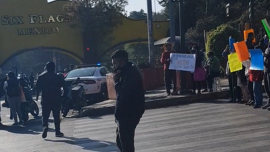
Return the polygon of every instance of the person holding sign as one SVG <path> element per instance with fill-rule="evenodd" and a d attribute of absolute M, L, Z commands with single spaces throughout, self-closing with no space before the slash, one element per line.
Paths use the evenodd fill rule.
<path fill-rule="evenodd" d="M 242 64 L 239 60 L 237 56 L 237 55 L 233 49 L 231 53 L 228 57 L 228 60 L 226 68 L 226 74 L 228 77 L 228 79 L 230 91 L 231 100 L 228 102 L 235 103 L 237 98 L 238 101 L 241 101 L 242 96 L 241 95 L 241 89 L 238 85 L 237 87 L 237 70 L 239 69 L 235 69 L 235 66 L 233 66 L 234 68 L 234 69 L 229 67 L 231 66 L 232 68 L 232 65 L 231 64 L 236 64 L 235 63 L 235 59 L 236 60 L 242 65 Z M 230 62 L 232 63 L 230 64 Z M 240 67 L 242 68 L 242 66 Z"/>
<path fill-rule="evenodd" d="M 173 53 L 172 48 L 173 48 L 172 44 L 168 43 L 165 43 L 167 44 L 164 44 L 163 48 L 164 52 L 162 53 L 160 61 L 161 61 L 161 62 L 164 66 L 164 76 L 166 88 L 167 96 L 173 95 L 177 95 L 176 86 L 176 70 L 173 70 L 169 69 L 170 63 L 171 62 L 170 59 L 170 54 Z M 173 91 L 171 94 L 170 88 L 171 90 L 171 85 L 173 82 Z"/>
<path fill-rule="evenodd" d="M 264 54 L 264 82 L 265 92 L 267 93 L 268 99 L 267 104 L 262 107 L 263 109 L 267 109 L 267 107 L 269 111 L 270 110 L 269 106 L 270 108 L 270 47 L 268 46 L 265 51 Z"/>
<path fill-rule="evenodd" d="M 248 105 L 253 105 L 254 101 L 253 85 L 253 83 L 254 82 L 250 81 L 249 76 L 249 72 L 247 75 L 248 89 L 250 94 L 250 98 L 249 102 L 245 103 Z M 254 33 L 250 32 L 251 33 L 248 33 L 246 40 L 246 44 L 248 49 L 254 49 L 255 46 L 254 45 L 253 41 L 254 37 Z"/>
<path fill-rule="evenodd" d="M 207 53 L 208 61 L 207 59 L 205 67 L 207 71 L 207 80 L 208 92 L 213 92 L 213 80 L 215 77 L 219 77 L 220 75 L 220 62 L 218 58 L 213 54 L 215 53 L 211 51 Z"/>
<path fill-rule="evenodd" d="M 253 88 L 254 100 L 254 104 L 253 108 L 255 109 L 260 108 L 262 107 L 263 95 L 262 85 L 263 77 L 263 72 L 262 70 L 258 70 L 254 69 L 256 70 L 249 70 L 249 81 L 253 82 Z M 252 55 L 251 53 L 251 63 L 253 59 L 254 60 L 253 56 Z M 260 49 L 255 49 L 261 52 L 262 53 Z"/>

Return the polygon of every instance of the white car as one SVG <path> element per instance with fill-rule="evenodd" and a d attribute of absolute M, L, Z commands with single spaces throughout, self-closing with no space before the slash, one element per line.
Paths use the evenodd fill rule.
<path fill-rule="evenodd" d="M 86 98 L 93 98 L 100 97 L 104 99 L 107 99 L 108 95 L 107 88 L 106 77 L 107 71 L 105 67 L 87 67 L 83 68 L 75 69 L 71 71 L 66 75 L 65 80 L 66 81 L 68 86 L 72 84 L 71 83 L 77 80 L 77 78 L 80 78 L 80 83 L 77 84 L 83 86 L 85 92 Z"/>

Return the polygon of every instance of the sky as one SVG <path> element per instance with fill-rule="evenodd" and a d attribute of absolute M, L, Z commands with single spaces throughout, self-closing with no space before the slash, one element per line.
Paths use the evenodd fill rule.
<path fill-rule="evenodd" d="M 128 5 L 125 7 L 127 8 L 125 8 L 128 13 L 128 16 L 130 12 L 135 11 L 140 11 L 142 8 L 146 13 L 147 11 L 147 0 L 128 0 Z M 163 7 L 159 5 L 158 1 L 156 0 L 152 0 L 152 11 L 155 12 L 155 7 L 156 5 L 156 10 L 157 12 L 161 11 Z"/>

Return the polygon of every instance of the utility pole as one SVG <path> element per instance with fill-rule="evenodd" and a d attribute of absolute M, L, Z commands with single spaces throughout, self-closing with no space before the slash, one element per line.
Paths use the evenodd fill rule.
<path fill-rule="evenodd" d="M 251 27 L 252 27 L 253 22 L 254 10 L 254 4 L 253 0 L 250 0 L 249 5 L 249 19 Z"/>
<path fill-rule="evenodd" d="M 169 12 L 170 26 L 170 43 L 175 43 L 175 18 L 174 11 L 175 13 L 174 8 L 174 4 L 172 0 L 169 0 Z"/>
<path fill-rule="evenodd" d="M 153 21 L 152 6 L 152 0 L 147 0 L 147 18 L 148 34 L 148 41 L 149 57 L 149 63 L 151 67 L 154 66 L 155 62 L 154 64 L 155 61 L 153 57 L 154 42 L 153 35 Z"/>
<path fill-rule="evenodd" d="M 179 2 L 179 22 L 180 38 L 180 53 L 185 53 L 185 32 L 183 24 L 184 21 L 183 16 L 184 0 L 172 0 L 172 2 Z M 182 94 L 182 95 L 187 93 L 186 84 L 186 72 L 182 71 L 181 72 L 181 81 L 180 79 L 181 85 L 180 94 Z"/>
<path fill-rule="evenodd" d="M 180 28 L 179 26 L 180 30 L 180 53 L 185 53 L 185 32 L 183 24 L 184 21 L 183 16 L 184 15 L 183 12 L 184 4 L 183 0 L 180 0 L 179 7 L 179 22 Z M 180 94 L 186 94 L 186 72 L 182 71 L 181 72 L 181 87 Z"/>

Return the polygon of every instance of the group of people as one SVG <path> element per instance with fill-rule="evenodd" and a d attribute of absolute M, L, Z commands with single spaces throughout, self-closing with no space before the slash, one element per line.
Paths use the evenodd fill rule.
<path fill-rule="evenodd" d="M 16 74 L 13 72 L 9 72 L 4 79 L 1 80 L 1 96 L 4 96 L 5 98 L 5 102 L 1 105 L 4 107 L 9 107 L 10 109 L 10 118 L 11 120 L 14 119 L 14 124 L 12 125 L 16 125 L 23 124 L 22 116 L 20 108 L 21 107 L 22 93 L 21 87 L 23 87 L 27 85 L 29 85 L 29 87 L 33 88 L 34 84 L 34 77 L 32 72 L 28 79 L 24 74 L 20 74 L 20 77 L 16 77 Z M 2 121 L 0 116 L 0 123 Z M 18 120 L 19 117 L 19 122 Z"/>
<path fill-rule="evenodd" d="M 230 72 L 230 69 L 229 62 L 227 62 L 226 73 L 228 75 L 228 79 L 230 88 L 231 99 L 230 102 L 235 102 L 242 103 L 253 106 L 253 108 L 260 108 L 267 109 L 267 107 L 270 111 L 270 87 L 269 83 L 270 69 L 270 55 L 269 51 L 270 51 L 268 39 L 265 37 L 259 40 L 259 44 L 255 45 L 254 40 L 254 35 L 253 33 L 249 33 L 246 39 L 246 44 L 248 49 L 255 49 L 261 52 L 264 58 L 264 70 L 251 70 L 250 67 L 251 56 L 249 60 L 242 62 L 242 70 L 234 72 Z M 268 101 L 266 105 L 263 105 L 263 92 L 262 83 L 264 80 L 265 92 L 267 93 L 268 97 Z M 227 59 L 229 54 L 234 53 L 235 53 L 235 50 L 230 50 L 228 45 L 224 51 L 223 51 L 222 55 Z"/>
<path fill-rule="evenodd" d="M 205 56 L 205 53 L 203 49 L 201 51 L 197 45 L 194 45 L 190 51 L 191 54 L 196 54 L 195 70 L 191 73 L 193 86 L 193 94 L 197 94 L 200 95 L 201 93 L 201 88 L 204 87 L 203 93 L 204 92 L 213 92 L 213 82 L 215 77 L 219 77 L 220 75 L 220 63 L 219 59 L 215 56 L 214 52 L 210 51 Z M 166 90 L 167 96 L 173 95 L 177 95 L 178 93 L 176 86 L 176 70 L 170 69 L 169 68 L 171 62 L 170 58 L 170 54 L 175 52 L 173 50 L 173 45 L 170 43 L 166 43 L 163 47 L 163 53 L 162 53 L 160 61 L 164 66 L 164 75 Z M 173 92 L 171 92 L 172 84 L 173 86 Z"/>
<path fill-rule="evenodd" d="M 145 110 L 145 100 L 143 84 L 141 75 L 137 68 L 128 60 L 128 53 L 124 50 L 116 50 L 111 56 L 114 72 L 115 89 L 117 94 L 117 100 L 115 108 L 115 121 L 117 125 L 116 136 L 116 142 L 118 147 L 121 152 L 135 152 L 134 142 L 135 130 Z M 41 91 L 42 93 L 41 100 L 42 110 L 42 125 L 43 127 L 42 138 L 46 138 L 48 131 L 48 121 L 51 111 L 52 111 L 54 119 L 55 131 L 55 137 L 63 137 L 64 135 L 60 130 L 60 119 L 61 101 L 67 96 L 68 92 L 63 76 L 61 76 L 55 73 L 55 66 L 54 62 L 48 62 L 44 68 L 44 72 L 39 75 L 37 81 L 36 86 L 37 94 L 36 98 L 37 102 Z M 23 124 L 22 115 L 20 111 L 20 106 L 21 102 L 20 95 L 20 84 L 14 72 L 10 72 L 6 75 L 8 76 L 7 83 L 7 91 L 8 101 L 12 110 L 12 114 L 15 122 L 14 125 Z M 19 120 L 16 119 L 18 114 Z"/>

